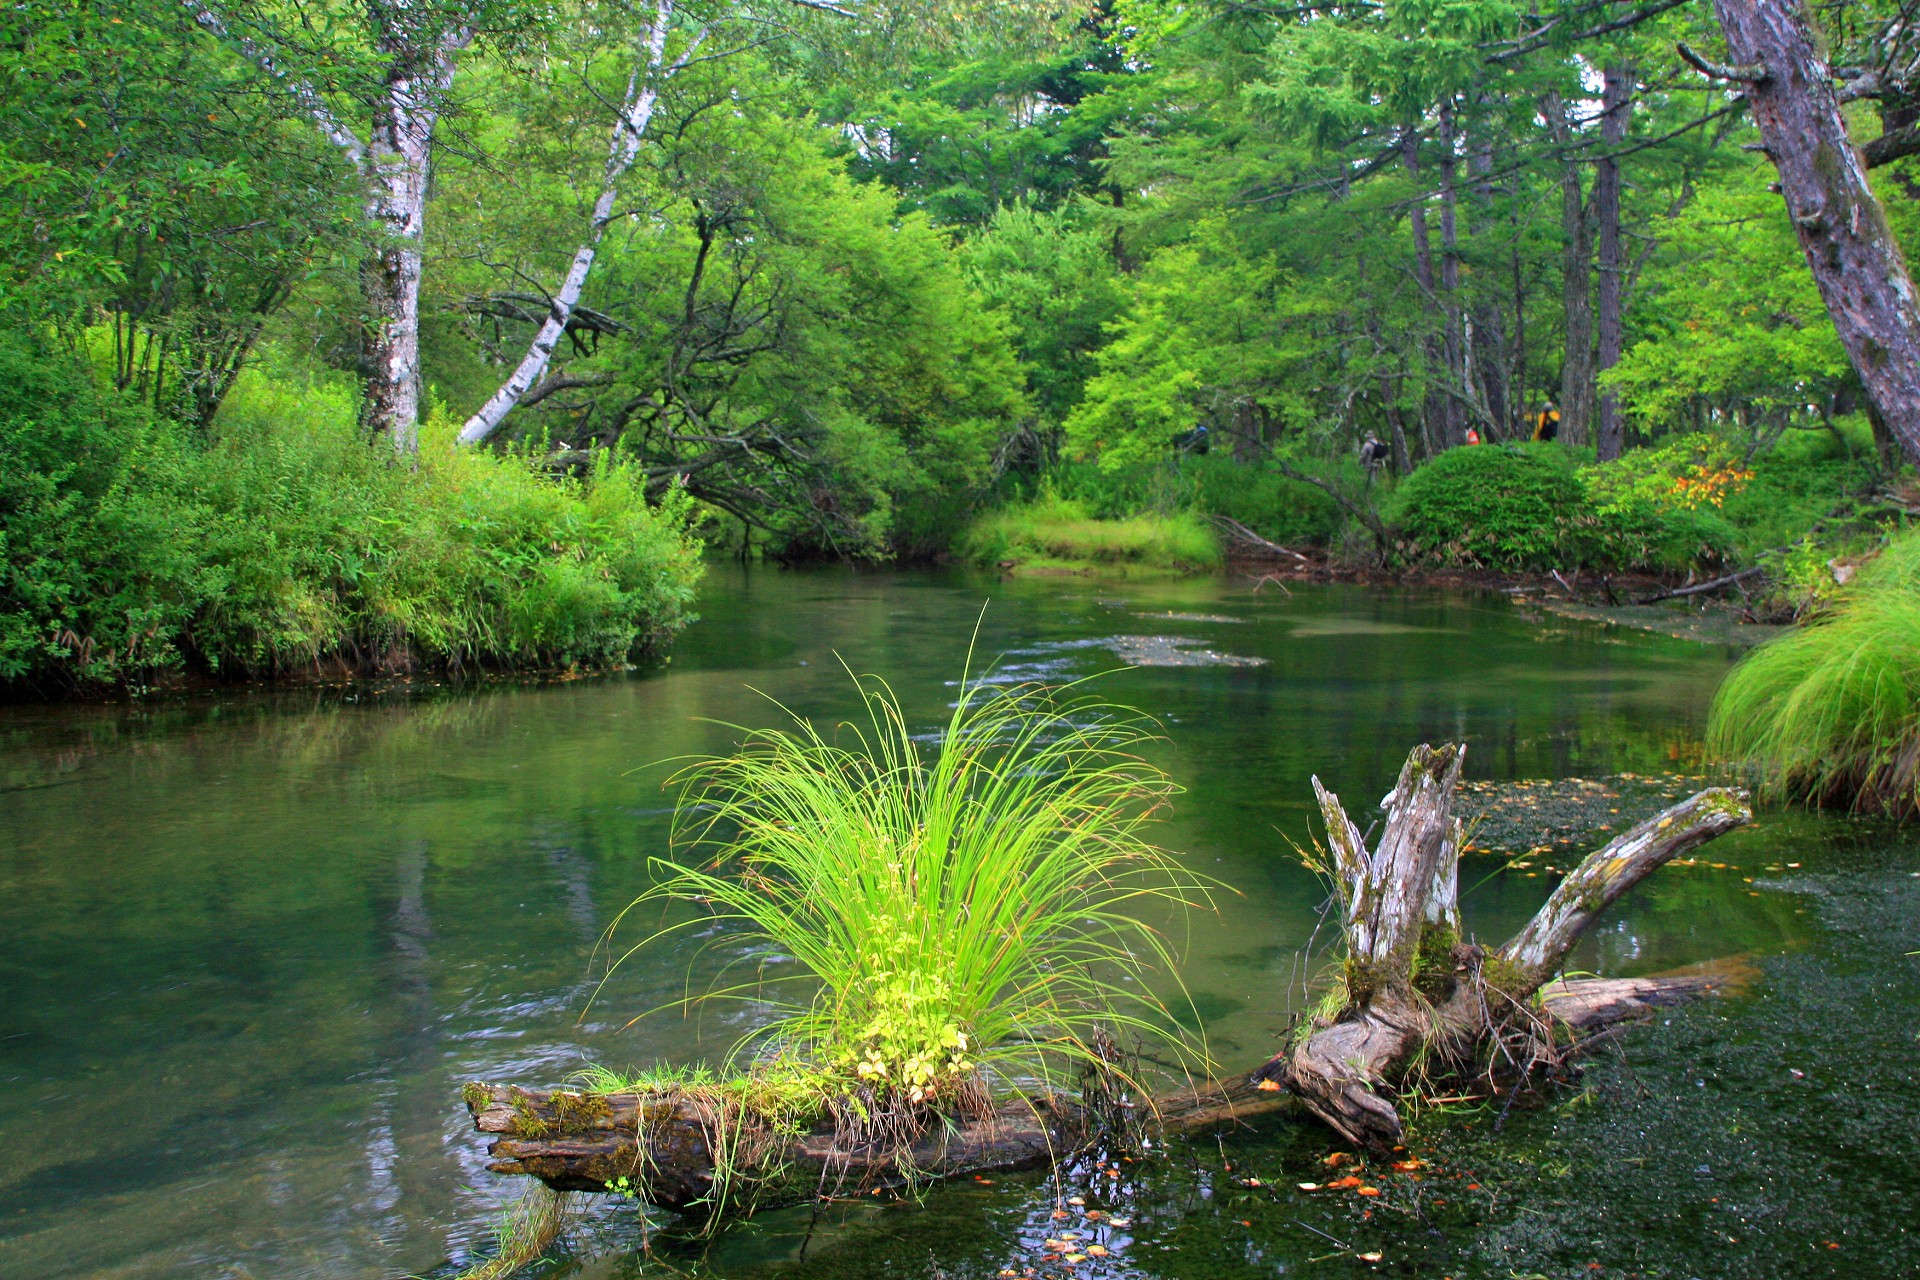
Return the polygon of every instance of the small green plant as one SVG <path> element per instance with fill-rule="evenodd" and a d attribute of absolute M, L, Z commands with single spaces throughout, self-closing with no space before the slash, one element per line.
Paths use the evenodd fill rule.
<path fill-rule="evenodd" d="M 1173 967 L 1167 941 L 1135 914 L 1206 902 L 1209 885 L 1146 840 L 1146 828 L 1177 788 L 1138 752 L 1153 736 L 1136 713 L 1031 685 L 1001 690 L 967 682 L 935 748 L 921 745 L 890 689 L 876 678 L 856 678 L 868 719 L 827 736 L 796 715 L 788 728 L 749 731 L 741 751 L 684 769 L 679 847 L 711 850 L 704 862 L 662 863 L 663 881 L 634 905 L 669 899 L 695 903 L 794 960 L 796 972 L 724 986 L 704 997 L 770 999 L 777 1013 L 742 1044 L 762 1077 L 804 1076 L 834 1098 L 843 1120 L 915 1133 L 931 1115 L 981 1114 L 998 1084 L 1063 1084 L 1077 1069 L 1107 1065 L 1099 1043 L 1111 1031 L 1132 1030 L 1170 1042 L 1193 1060 L 1204 1055 L 1149 991 L 1148 970 Z M 644 946 L 697 920 L 670 926 L 637 945 Z"/>

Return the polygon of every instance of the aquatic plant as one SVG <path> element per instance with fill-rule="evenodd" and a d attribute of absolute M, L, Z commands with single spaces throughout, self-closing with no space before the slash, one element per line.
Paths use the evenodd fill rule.
<path fill-rule="evenodd" d="M 1712 753 L 1756 768 L 1766 789 L 1776 796 L 1908 816 L 1920 808 L 1920 534 L 1896 540 L 1839 595 L 1831 612 L 1755 649 L 1734 668 L 1716 693 L 1709 720 L 1708 747 Z"/>
<path fill-rule="evenodd" d="M 701 917 L 665 927 L 623 954 L 715 916 L 793 962 L 790 970 L 727 983 L 701 997 L 770 1000 L 776 1013 L 739 1047 L 760 1064 L 794 1064 L 823 1082 L 861 1123 L 928 1112 L 977 1114 L 989 1105 L 994 1083 L 1059 1083 L 1086 1065 L 1107 1065 L 1106 1035 L 1132 1030 L 1201 1056 L 1148 987 L 1149 969 L 1172 970 L 1168 941 L 1140 917 L 1206 901 L 1208 884 L 1148 841 L 1144 830 L 1177 787 L 1138 752 L 1154 735 L 1137 713 L 1031 685 L 1001 690 L 967 681 L 936 744 L 922 744 L 884 681 L 855 677 L 868 718 L 836 727 L 831 738 L 791 711 L 788 728 L 750 730 L 737 754 L 697 762 L 676 776 L 684 788 L 675 844 L 709 852 L 704 862 L 661 862 L 662 881 L 634 905 L 671 899 L 703 906 Z"/>

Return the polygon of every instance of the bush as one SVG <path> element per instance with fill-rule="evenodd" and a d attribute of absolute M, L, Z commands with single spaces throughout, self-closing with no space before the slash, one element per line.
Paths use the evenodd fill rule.
<path fill-rule="evenodd" d="M 357 667 L 490 664 L 524 666 L 615 662 L 683 627 L 701 566 L 685 529 L 689 504 L 677 491 L 652 506 L 638 471 L 609 465 L 587 481 L 552 479 L 529 460 L 450 448 L 451 424 L 431 422 L 418 471 L 401 468 L 358 435 L 350 390 L 269 372 L 246 375 L 207 441 L 94 388 L 89 373 L 17 344 L 0 349 L 0 375 L 15 389 L 0 417 L 0 680 L 134 684 L 188 660 L 230 674 L 272 672 L 337 658 Z"/>
<path fill-rule="evenodd" d="M 1451 449 L 1412 473 L 1399 487 L 1392 514 L 1409 544 L 1419 555 L 1452 565 L 1508 569 L 1545 569 L 1568 566 L 1575 518 L 1586 505 L 1587 493 L 1579 478 L 1552 448 L 1484 446 Z"/>
<path fill-rule="evenodd" d="M 1104 520 L 1093 518 L 1080 503 L 1049 495 L 1030 503 L 1006 507 L 984 514 L 964 534 L 959 548 L 963 557 L 983 566 L 1013 567 L 1030 570 L 1147 569 L 1194 572 L 1218 568 L 1224 561 L 1218 538 L 1203 520 L 1188 512 Z"/>
<path fill-rule="evenodd" d="M 1920 809 L 1920 534 L 1910 534 L 1890 545 L 1840 596 L 1833 612 L 1759 647 L 1734 667 L 1716 694 L 1710 713 L 1708 747 L 1717 755 L 1755 767 L 1768 791 L 1784 797 L 1910 816 Z"/>
<path fill-rule="evenodd" d="M 1600 467 L 1576 471 L 1556 445 L 1457 447 L 1417 470 L 1400 486 L 1393 514 L 1414 554 L 1450 565 L 1515 570 L 1592 567 L 1677 572 L 1722 561 L 1732 552 L 1737 535 L 1717 514 L 1668 499 L 1675 483 L 1638 453 Z"/>

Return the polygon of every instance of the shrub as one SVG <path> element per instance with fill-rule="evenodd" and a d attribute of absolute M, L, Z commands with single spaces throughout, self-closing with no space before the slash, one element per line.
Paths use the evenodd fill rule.
<path fill-rule="evenodd" d="M 224 570 L 205 558 L 203 543 L 211 512 L 193 496 L 191 449 L 177 426 L 155 419 L 140 406 L 97 390 L 86 369 L 15 335 L 0 346 L 0 541 L 0 682 L 40 681 L 58 669 L 83 681 L 134 681 L 179 662 L 179 644 L 199 602 L 223 588 Z"/>
<path fill-rule="evenodd" d="M 1081 504 L 1049 495 L 1030 503 L 1001 508 L 982 515 L 963 535 L 960 545 L 961 556 L 983 566 L 1001 565 L 1029 569 L 1148 569 L 1193 573 L 1218 568 L 1224 561 L 1218 537 L 1205 522 L 1188 511 L 1101 521 L 1090 516 Z"/>
<path fill-rule="evenodd" d="M 1920 535 L 1910 534 L 1895 542 L 1842 592 L 1833 612 L 1755 649 L 1732 670 L 1716 694 L 1710 713 L 1708 747 L 1714 754 L 1755 767 L 1768 791 L 1780 796 L 1910 816 L 1920 807 Z"/>
<path fill-rule="evenodd" d="M 1393 512 L 1408 546 L 1419 556 L 1451 565 L 1516 570 L 1590 567 L 1678 572 L 1723 561 L 1733 550 L 1737 535 L 1707 504 L 1689 505 L 1700 479 L 1688 470 L 1684 482 L 1639 451 L 1613 463 L 1576 471 L 1556 445 L 1457 447 L 1419 469 L 1400 486 Z"/>
<path fill-rule="evenodd" d="M 555 480 L 527 458 L 451 450 L 449 423 L 431 423 L 419 470 L 402 469 L 358 435 L 350 390 L 270 371 L 245 375 L 208 440 L 96 388 L 88 371 L 16 344 L 0 346 L 0 377 L 14 389 L 0 412 L 0 680 L 133 684 L 194 657 L 208 668 L 234 673 L 274 672 L 334 657 L 358 667 L 412 662 L 525 666 L 613 662 L 684 626 L 701 565 L 685 531 L 688 503 L 677 490 L 650 504 L 639 472 L 609 465 L 587 480 Z"/>
<path fill-rule="evenodd" d="M 1568 565 L 1574 518 L 1586 507 L 1586 489 L 1553 448 L 1481 446 L 1451 449 L 1415 471 L 1399 487 L 1392 513 L 1407 541 L 1418 554 L 1447 564 L 1502 569 L 1546 569 Z"/>

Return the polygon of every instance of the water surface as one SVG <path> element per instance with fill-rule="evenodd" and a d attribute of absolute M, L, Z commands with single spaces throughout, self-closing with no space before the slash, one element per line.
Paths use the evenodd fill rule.
<path fill-rule="evenodd" d="M 836 718 L 856 709 L 844 663 L 887 676 L 925 729 L 942 720 L 969 649 L 1004 678 L 1064 679 L 1109 670 L 1101 691 L 1163 720 L 1161 761 L 1186 788 L 1162 840 L 1239 891 L 1190 930 L 1183 973 L 1222 1061 L 1259 1061 L 1301 1001 L 1301 961 L 1324 892 L 1290 848 L 1307 837 L 1311 773 L 1368 811 L 1414 742 L 1465 739 L 1470 777 L 1485 780 L 1695 773 L 1706 702 L 1732 654 L 1691 642 L 1532 615 L 1500 597 L 1295 586 L 1290 596 L 1229 579 L 1154 583 L 719 569 L 672 661 L 624 676 L 530 685 L 311 689 L 110 707 L 0 708 L 0 1152 L 0 1274 L 11 1276 L 318 1277 L 418 1274 L 470 1256 L 513 1188 L 487 1173 L 456 1096 L 468 1078 L 554 1083 L 589 1059 L 621 1065 L 713 1057 L 753 1020 L 751 1008 L 626 1024 L 735 955 L 725 938 L 628 963 L 588 1009 L 590 959 L 607 922 L 649 883 L 648 859 L 667 852 L 667 758 L 728 749 L 738 731 L 776 718 L 769 696 L 811 717 Z M 1038 1175 L 937 1191 L 927 1204 L 819 1224 L 776 1217 L 729 1234 L 710 1257 L 673 1254 L 675 1266 L 727 1274 L 990 1275 L 1026 1256 L 1021 1242 L 1053 1202 Z M 1820 913 L 1764 869 L 1832 838 L 1833 825 L 1796 820 L 1726 841 L 1724 867 L 1669 868 L 1618 912 L 1575 961 L 1579 968 L 1635 974 L 1728 955 L 1800 956 L 1824 937 Z M 1194 1162 L 1141 1175 L 1154 1242 L 1118 1246 L 1103 1275 L 1285 1274 L 1332 1248 L 1272 1206 L 1220 1221 L 1211 1175 Z M 1470 861 L 1470 922 L 1499 939 L 1528 915 L 1552 880 Z M 628 1270 L 638 1235 L 631 1211 L 602 1209 L 555 1267 Z M 1322 1136 L 1285 1129 L 1259 1139 L 1275 1170 L 1325 1147 Z M 1577 1146 L 1527 1119 L 1492 1151 Z M 1155 1253 L 1179 1237 L 1214 1241 L 1199 1255 Z"/>

